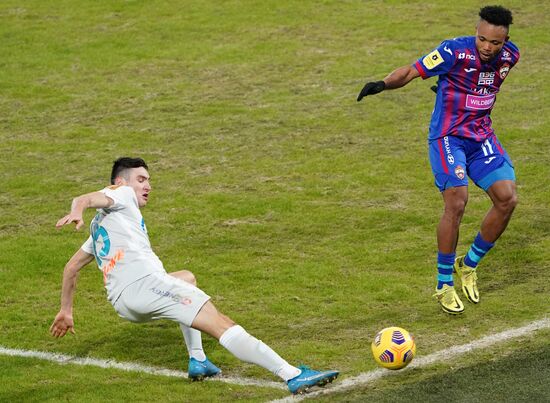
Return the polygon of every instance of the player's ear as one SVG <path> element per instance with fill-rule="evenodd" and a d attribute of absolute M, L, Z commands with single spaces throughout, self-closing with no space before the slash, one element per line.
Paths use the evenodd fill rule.
<path fill-rule="evenodd" d="M 123 185 L 127 184 L 126 183 L 126 182 L 123 177 L 119 176 L 115 178 L 114 184 L 118 186 Z"/>
<path fill-rule="evenodd" d="M 510 38 L 508 35 L 507 35 L 505 39 L 505 42 L 508 42 Z"/>

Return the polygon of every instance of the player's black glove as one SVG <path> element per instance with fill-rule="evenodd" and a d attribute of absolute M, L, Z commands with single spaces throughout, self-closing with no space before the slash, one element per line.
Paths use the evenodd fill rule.
<path fill-rule="evenodd" d="M 384 81 L 378 81 L 376 82 L 368 82 L 363 88 L 359 94 L 357 98 L 357 102 L 361 101 L 363 97 L 367 96 L 368 95 L 373 95 L 381 92 L 385 89 L 385 85 Z"/>

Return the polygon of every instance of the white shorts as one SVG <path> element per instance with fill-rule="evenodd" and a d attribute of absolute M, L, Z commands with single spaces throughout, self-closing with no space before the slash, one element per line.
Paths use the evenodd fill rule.
<path fill-rule="evenodd" d="M 191 284 L 165 273 L 154 273 L 136 281 L 125 288 L 120 296 L 113 305 L 117 313 L 122 317 L 133 322 L 145 322 L 158 319 L 168 319 L 185 325 L 190 326 L 203 305 L 211 298 L 200 289 Z"/>

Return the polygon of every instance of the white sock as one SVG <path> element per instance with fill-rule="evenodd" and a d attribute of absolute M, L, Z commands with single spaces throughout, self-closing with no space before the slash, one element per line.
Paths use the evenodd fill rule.
<path fill-rule="evenodd" d="M 180 324 L 180 328 L 183 334 L 188 351 L 190 357 L 194 358 L 199 361 L 203 361 L 207 358 L 203 350 L 201 332 L 195 329 Z"/>
<path fill-rule="evenodd" d="M 240 325 L 234 325 L 221 335 L 219 340 L 220 344 L 238 358 L 243 361 L 258 365 L 270 371 L 281 378 L 285 381 L 293 378 L 301 373 L 299 369 L 290 365 L 274 351 L 264 343 L 246 332 Z"/>

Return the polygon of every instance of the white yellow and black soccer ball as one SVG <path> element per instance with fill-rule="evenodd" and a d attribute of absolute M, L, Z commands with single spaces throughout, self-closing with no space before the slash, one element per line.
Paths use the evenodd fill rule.
<path fill-rule="evenodd" d="M 398 327 L 388 327 L 377 333 L 371 345 L 372 352 L 376 362 L 381 366 L 385 368 L 395 370 L 404 368 L 411 362 L 415 355 L 416 351 L 416 345 L 413 336 L 405 329 Z"/>

